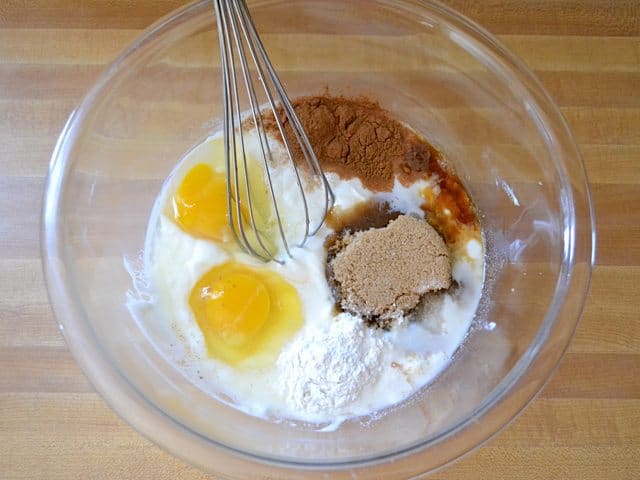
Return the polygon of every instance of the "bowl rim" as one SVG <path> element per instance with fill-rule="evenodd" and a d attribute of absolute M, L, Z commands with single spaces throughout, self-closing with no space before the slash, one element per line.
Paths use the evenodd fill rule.
<path fill-rule="evenodd" d="M 479 419 L 493 412 L 508 399 L 508 394 L 526 379 L 526 373 L 532 365 L 541 363 L 541 349 L 562 315 L 569 316 L 565 322 L 573 322 L 563 340 L 563 345 L 554 348 L 552 366 L 545 368 L 545 376 L 529 382 L 527 398 L 516 405 L 509 405 L 509 414 L 502 414 L 497 427 L 478 435 L 478 439 L 428 467 L 431 472 L 478 448 L 508 425 L 529 405 L 555 372 L 573 337 L 588 295 L 595 256 L 595 231 L 594 211 L 588 180 L 578 147 L 560 110 L 530 69 L 485 29 L 439 1 L 417 0 L 377 0 L 381 4 L 401 3 L 421 9 L 429 9 L 500 58 L 504 68 L 526 81 L 525 88 L 545 107 L 539 109 L 543 117 L 553 117 L 558 126 L 553 135 L 563 142 L 575 160 L 573 168 L 579 177 L 570 183 L 565 175 L 561 176 L 570 205 L 570 225 L 565 230 L 564 260 L 552 299 L 541 326 L 526 351 L 507 374 L 476 409 L 460 422 L 434 437 L 376 457 L 342 461 L 300 462 L 262 456 L 231 447 L 193 431 L 155 406 L 109 362 L 97 339 L 86 340 L 93 332 L 78 325 L 65 329 L 68 318 L 87 318 L 80 301 L 65 288 L 70 274 L 65 263 L 66 251 L 62 226 L 58 219 L 61 213 L 60 196 L 70 169 L 68 159 L 79 137 L 79 133 L 96 100 L 114 77 L 127 67 L 127 61 L 139 48 L 168 31 L 180 20 L 212 6 L 209 0 L 197 0 L 168 14 L 149 27 L 110 64 L 68 119 L 53 150 L 43 200 L 41 223 L 41 256 L 50 304 L 69 348 L 86 376 L 113 410 L 138 431 L 171 453 L 210 471 L 212 466 L 203 463 L 188 450 L 176 451 L 167 437 L 151 424 L 160 420 L 171 428 L 177 428 L 187 435 L 242 459 L 288 470 L 292 468 L 325 470 L 357 469 L 407 460 L 437 444 L 446 442 L 462 431 L 472 431 Z M 588 234 L 577 235 L 574 205 L 577 197 L 586 209 L 581 228 Z M 563 300 L 570 294 L 577 295 L 575 305 L 566 312 L 567 305 Z M 580 275 L 574 273 L 578 263 L 587 267 Z M 278 0 L 263 0 L 254 2 L 260 5 L 280 2 Z M 576 258 L 576 250 L 583 252 L 581 258 Z M 95 355 L 96 346 L 102 355 Z"/>

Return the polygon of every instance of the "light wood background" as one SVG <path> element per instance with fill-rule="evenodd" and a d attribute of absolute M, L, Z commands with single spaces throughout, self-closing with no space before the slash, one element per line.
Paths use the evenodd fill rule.
<path fill-rule="evenodd" d="M 450 4 L 486 26 L 532 67 L 562 108 L 581 146 L 592 187 L 598 225 L 598 257 L 589 301 L 575 339 L 558 372 L 538 399 L 495 440 L 432 478 L 439 479 L 640 479 L 640 212 L 640 2 L 631 0 L 448 0 Z M 180 0 L 0 0 L 0 479 L 201 479 L 210 477 L 178 461 L 136 433 L 103 403 L 79 370 L 64 343 L 48 305 L 39 260 L 39 213 L 44 178 L 52 146 L 69 113 L 106 64 L 155 19 L 184 3 Z"/>

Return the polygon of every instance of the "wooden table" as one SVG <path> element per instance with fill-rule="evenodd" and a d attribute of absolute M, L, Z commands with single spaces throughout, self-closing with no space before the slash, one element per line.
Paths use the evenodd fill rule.
<path fill-rule="evenodd" d="M 598 224 L 598 257 L 589 301 L 575 340 L 555 377 L 525 413 L 489 444 L 433 478 L 506 479 L 640 479 L 640 308 L 637 304 L 640 291 L 640 3 L 636 0 L 487 0 L 449 0 L 450 4 L 486 26 L 531 66 L 560 105 L 582 149 L 592 185 Z M 102 402 L 77 367 L 58 331 L 48 305 L 39 258 L 39 212 L 43 185 L 52 146 L 67 116 L 108 61 L 155 19 L 184 3 L 180 0 L 1 0 L 0 5 L 0 479 L 194 479 L 210 477 L 178 461 L 136 433 Z"/>

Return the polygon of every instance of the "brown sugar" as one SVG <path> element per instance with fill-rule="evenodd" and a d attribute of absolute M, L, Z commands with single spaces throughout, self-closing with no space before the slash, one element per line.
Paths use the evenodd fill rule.
<path fill-rule="evenodd" d="M 338 297 L 340 306 L 345 310 L 361 316 L 382 326 L 408 312 L 416 306 L 425 293 L 449 288 L 451 284 L 451 266 L 448 249 L 439 234 L 425 221 L 408 215 L 401 215 L 383 228 L 376 228 L 354 233 L 349 232 L 333 244 L 328 261 L 328 273 Z"/>

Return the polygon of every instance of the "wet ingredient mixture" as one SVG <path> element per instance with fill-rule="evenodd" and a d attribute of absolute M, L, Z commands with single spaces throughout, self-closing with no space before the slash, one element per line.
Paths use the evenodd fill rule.
<path fill-rule="evenodd" d="M 431 381 L 446 366 L 468 331 L 480 298 L 483 276 L 482 239 L 473 204 L 457 177 L 433 147 L 371 100 L 324 96 L 298 98 L 293 104 L 336 195 L 336 203 L 322 229 L 284 263 L 264 263 L 242 252 L 229 235 L 224 189 L 224 158 L 219 131 L 185 156 L 161 191 L 149 224 L 144 261 L 154 315 L 138 316 L 141 326 L 152 332 L 159 322 L 167 326 L 168 338 L 150 337 L 160 351 L 193 382 L 210 395 L 250 414 L 276 420 L 288 419 L 335 427 L 345 419 L 371 414 L 403 401 Z M 273 175 L 276 186 L 291 185 L 295 181 L 272 115 L 264 114 L 275 156 Z M 267 233 L 275 226 L 264 179 L 254 174 L 259 224 Z M 286 187 L 277 191 L 290 229 L 300 228 L 300 210 Z M 256 132 L 246 124 L 247 168 L 257 168 L 260 151 Z M 309 196 L 310 209 L 321 207 L 321 194 Z M 301 151 L 294 150 L 294 160 L 305 169 Z M 293 135 L 287 122 L 284 130 Z"/>

